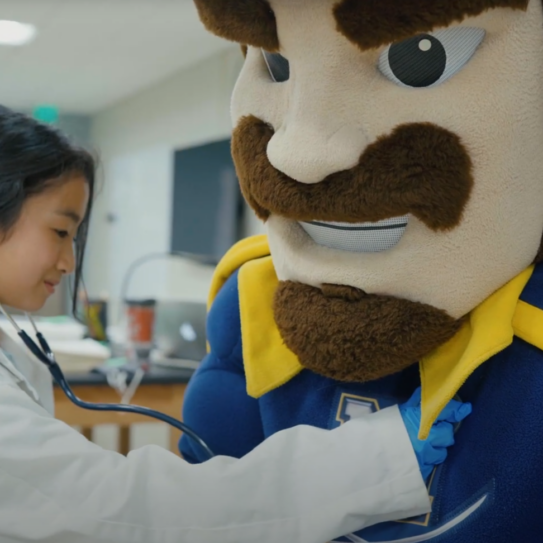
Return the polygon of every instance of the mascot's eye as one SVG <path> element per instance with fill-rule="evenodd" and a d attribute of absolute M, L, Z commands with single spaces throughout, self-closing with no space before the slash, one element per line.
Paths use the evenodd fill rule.
<path fill-rule="evenodd" d="M 485 31 L 479 28 L 467 27 L 457 27 L 434 32 L 430 34 L 422 34 L 390 45 L 381 55 L 379 61 L 379 70 L 390 80 L 402 86 L 418 88 L 436 86 L 442 83 L 460 71 L 470 60 L 485 37 Z"/>
<path fill-rule="evenodd" d="M 281 83 L 289 80 L 290 74 L 290 70 L 289 63 L 287 59 L 281 55 L 277 53 L 270 53 L 266 51 L 262 51 L 264 58 L 270 74 L 274 82 Z"/>

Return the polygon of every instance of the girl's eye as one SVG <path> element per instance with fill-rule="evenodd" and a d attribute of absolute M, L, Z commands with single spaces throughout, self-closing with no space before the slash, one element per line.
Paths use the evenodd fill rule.
<path fill-rule="evenodd" d="M 55 230 L 56 234 L 62 239 L 64 239 L 69 236 L 69 233 L 67 231 L 63 230 Z"/>

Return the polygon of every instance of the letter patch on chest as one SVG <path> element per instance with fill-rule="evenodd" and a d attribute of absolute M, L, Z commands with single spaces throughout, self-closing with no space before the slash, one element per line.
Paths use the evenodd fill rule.
<path fill-rule="evenodd" d="M 458 510 L 445 513 L 441 512 L 439 520 L 434 520 L 431 513 L 413 518 L 397 521 L 382 523 L 340 538 L 335 542 L 382 543 L 419 543 L 433 540 L 440 537 L 439 542 L 450 543 L 444 534 L 452 530 L 479 510 L 485 505 L 489 505 L 489 489 L 485 489 L 469 500 Z M 337 392 L 330 415 L 329 428 L 335 428 L 354 418 L 369 415 L 379 410 L 393 405 L 397 405 L 398 401 L 390 396 L 359 394 L 349 389 L 341 389 Z M 428 481 L 428 491 L 432 503 L 437 493 L 441 468 L 437 467 L 433 472 Z M 451 543 L 457 541 L 452 535 Z M 457 534 L 455 529 L 451 534 Z"/>

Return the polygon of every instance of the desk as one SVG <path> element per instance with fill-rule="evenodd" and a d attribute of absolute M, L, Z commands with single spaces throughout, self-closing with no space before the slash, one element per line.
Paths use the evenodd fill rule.
<path fill-rule="evenodd" d="M 180 418 L 184 395 L 187 384 L 194 371 L 187 369 L 168 369 L 153 366 L 143 379 L 141 384 L 133 398 L 131 403 L 158 410 L 176 418 Z M 130 436 L 130 425 L 143 422 L 161 422 L 148 417 L 129 413 L 91 411 L 80 408 L 71 403 L 59 387 L 55 385 L 54 389 L 55 403 L 55 417 L 70 425 L 82 427 L 82 432 L 88 439 L 92 440 L 93 427 L 102 424 L 113 424 L 119 426 L 120 432 L 118 451 L 125 455 L 129 452 Z M 106 377 L 99 373 L 91 373 L 85 374 L 66 374 L 67 379 L 75 394 L 84 401 L 100 403 L 119 403 L 119 394 L 107 384 Z M 177 444 L 181 434 L 176 428 L 170 428 L 170 448 L 172 452 L 179 453 Z"/>

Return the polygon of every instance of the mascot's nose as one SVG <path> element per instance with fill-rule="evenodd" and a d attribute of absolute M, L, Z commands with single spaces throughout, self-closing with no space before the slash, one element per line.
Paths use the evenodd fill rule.
<path fill-rule="evenodd" d="M 322 181 L 331 174 L 353 168 L 358 164 L 361 156 L 367 144 L 367 139 L 362 129 L 345 124 L 338 126 L 337 121 L 331 126 L 324 126 L 318 123 L 297 121 L 285 124 L 278 129 L 270 141 L 267 148 L 268 159 L 275 168 L 291 178 L 301 183 L 314 184 Z"/>

